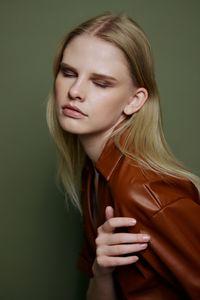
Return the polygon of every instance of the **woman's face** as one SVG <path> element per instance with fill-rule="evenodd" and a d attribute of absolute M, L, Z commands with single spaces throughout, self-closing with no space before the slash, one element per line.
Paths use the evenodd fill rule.
<path fill-rule="evenodd" d="M 55 82 L 56 102 L 56 108 L 59 122 L 61 126 L 65 131 L 79 135 L 109 135 L 117 124 L 119 124 L 126 116 L 124 112 L 125 108 L 134 94 L 135 88 L 131 79 L 127 63 L 122 51 L 113 45 L 96 37 L 83 34 L 73 39 L 67 46 L 64 51 L 62 60 L 60 65 L 60 69 Z"/>

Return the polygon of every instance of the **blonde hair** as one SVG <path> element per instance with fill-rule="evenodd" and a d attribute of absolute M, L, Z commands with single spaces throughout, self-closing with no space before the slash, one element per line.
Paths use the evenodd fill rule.
<path fill-rule="evenodd" d="M 163 133 L 162 126 L 159 95 L 155 78 L 153 62 L 150 45 L 145 34 L 138 24 L 124 14 L 116 15 L 108 13 L 91 19 L 83 23 L 66 35 L 59 48 L 54 64 L 54 78 L 57 76 L 62 58 L 63 52 L 66 47 L 71 40 L 80 35 L 86 33 L 113 44 L 120 49 L 121 49 L 127 59 L 132 79 L 135 85 L 139 87 L 144 87 L 148 92 L 148 99 L 142 108 L 130 118 L 117 130 L 113 132 L 113 137 L 116 145 L 124 155 L 128 156 L 136 161 L 142 166 L 160 173 L 192 181 L 200 191 L 200 183 L 199 178 L 184 168 L 175 158 L 169 149 Z M 49 128 L 57 146 L 58 152 L 58 173 L 67 195 L 74 204 L 81 212 L 81 205 L 79 199 L 80 183 L 82 170 L 85 158 L 85 154 L 76 135 L 64 131 L 59 124 L 55 108 L 55 87 L 53 92 L 49 97 L 47 109 L 47 119 Z M 125 142 L 121 146 L 120 139 L 126 130 L 126 138 Z M 130 150 L 133 146 L 134 152 Z"/>

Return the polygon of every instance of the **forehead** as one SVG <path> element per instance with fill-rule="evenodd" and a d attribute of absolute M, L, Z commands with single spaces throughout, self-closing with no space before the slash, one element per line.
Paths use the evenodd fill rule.
<path fill-rule="evenodd" d="M 80 69 L 84 68 L 93 71 L 107 72 L 116 73 L 114 72 L 126 73 L 129 75 L 128 63 L 123 52 L 116 46 L 112 44 L 97 37 L 86 34 L 81 34 L 83 35 L 78 36 L 71 41 L 66 47 L 63 53 L 62 61 L 72 65 L 74 67 Z"/>

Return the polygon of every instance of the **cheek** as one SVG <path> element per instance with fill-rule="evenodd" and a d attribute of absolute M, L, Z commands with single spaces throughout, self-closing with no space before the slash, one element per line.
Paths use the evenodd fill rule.
<path fill-rule="evenodd" d="M 124 96 L 126 96 L 120 93 L 115 93 L 115 94 L 110 96 L 107 100 L 108 100 L 107 102 L 107 106 L 108 110 L 110 110 L 117 113 L 121 112 L 123 110 L 125 101 Z"/>
<path fill-rule="evenodd" d="M 59 101 L 60 96 L 62 96 L 63 92 L 63 85 L 62 80 L 60 80 L 57 76 L 57 78 L 55 82 L 55 93 L 56 101 Z"/>
<path fill-rule="evenodd" d="M 113 118 L 117 118 L 123 113 L 124 105 L 122 99 L 119 95 L 117 96 L 109 95 L 111 96 L 109 96 L 105 98 L 99 98 L 94 107 L 95 107 L 95 111 L 98 112 L 98 116 L 102 118 L 106 118 L 111 120 Z"/>

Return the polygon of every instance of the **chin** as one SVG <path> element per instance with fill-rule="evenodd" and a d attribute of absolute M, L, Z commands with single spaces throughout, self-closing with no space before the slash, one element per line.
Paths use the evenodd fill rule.
<path fill-rule="evenodd" d="M 72 133 L 74 134 L 78 134 L 79 132 L 78 128 L 72 124 L 69 123 L 72 123 L 67 121 L 66 123 L 66 120 L 61 119 L 63 118 L 59 118 L 59 124 L 62 129 L 66 132 Z"/>
<path fill-rule="evenodd" d="M 77 135 L 84 133 L 79 129 L 79 131 L 76 127 L 75 129 L 74 126 L 70 126 L 65 124 L 60 123 L 60 126 L 62 129 L 63 130 L 66 132 Z"/>

